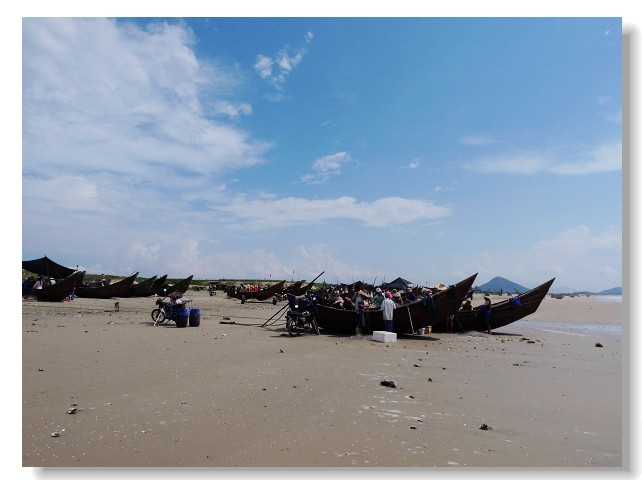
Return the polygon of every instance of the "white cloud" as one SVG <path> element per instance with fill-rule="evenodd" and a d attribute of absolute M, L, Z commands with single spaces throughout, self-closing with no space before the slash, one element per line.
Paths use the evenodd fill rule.
<path fill-rule="evenodd" d="M 156 260 L 159 258 L 158 255 L 161 247 L 157 244 L 149 246 L 140 241 L 136 241 L 132 243 L 127 252 L 127 256 L 133 259 L 138 260 Z"/>
<path fill-rule="evenodd" d="M 24 18 L 23 23 L 23 174 L 54 177 L 62 171 L 83 172 L 83 176 L 93 176 L 91 181 L 100 185 L 99 173 L 104 171 L 141 178 L 142 182 L 163 180 L 170 172 L 179 171 L 210 175 L 226 169 L 247 167 L 261 162 L 261 155 L 270 146 L 266 143 L 253 143 L 246 132 L 217 123 L 204 116 L 201 97 L 215 98 L 218 91 L 227 95 L 238 81 L 220 69 L 198 61 L 190 47 L 193 41 L 190 33 L 179 25 L 153 24 L 144 31 L 133 25 L 102 18 Z M 250 105 L 240 105 L 238 112 L 247 113 Z"/>
<path fill-rule="evenodd" d="M 254 69 L 260 77 L 268 81 L 277 91 L 276 95 L 264 96 L 268 101 L 275 102 L 284 100 L 286 97 L 280 93 L 284 90 L 283 85 L 286 81 L 287 77 L 292 71 L 302 60 L 307 51 L 305 47 L 294 49 L 287 46 L 275 54 L 275 58 L 261 54 L 257 55 L 257 60 L 254 65 Z M 310 31 L 306 35 L 306 43 L 310 43 L 313 35 Z"/>
<path fill-rule="evenodd" d="M 621 163 L 622 147 L 621 142 L 611 144 L 602 144 L 590 150 L 588 149 L 578 153 L 563 153 L 562 149 L 555 151 L 531 151 L 512 154 L 505 153 L 477 158 L 464 164 L 464 168 L 484 173 L 496 173 L 530 175 L 545 172 L 567 175 L 580 175 L 621 170 Z"/>
<path fill-rule="evenodd" d="M 418 162 L 412 162 L 409 164 L 409 168 L 414 169 L 415 169 L 419 166 L 420 162 L 416 161 Z"/>
<path fill-rule="evenodd" d="M 450 207 L 438 206 L 422 200 L 412 200 L 395 197 L 384 198 L 370 202 L 357 202 L 354 198 L 346 196 L 337 199 L 321 200 L 310 200 L 292 197 L 268 200 L 246 200 L 245 196 L 238 196 L 231 204 L 213 207 L 216 211 L 229 214 L 231 217 L 227 219 L 229 228 L 255 229 L 272 228 L 320 223 L 325 221 L 339 219 L 352 219 L 367 226 L 380 227 L 408 223 L 423 219 L 434 219 L 448 216 L 452 213 Z"/>
<path fill-rule="evenodd" d="M 619 143 L 607 145 L 603 144 L 592 151 L 585 153 L 579 160 L 575 160 L 558 164 L 550 168 L 550 171 L 554 173 L 576 175 L 622 170 L 622 143 L 618 142 Z"/>
<path fill-rule="evenodd" d="M 218 101 L 214 104 L 213 113 L 217 115 L 227 115 L 234 119 L 242 114 L 245 115 L 252 115 L 252 108 L 250 104 L 244 103 L 239 104 L 235 105 L 230 103 L 226 101 Z"/>
<path fill-rule="evenodd" d="M 269 57 L 259 54 L 257 58 L 257 62 L 254 65 L 254 67 L 257 72 L 262 78 L 266 78 L 272 76 L 272 67 L 274 63 L 273 59 Z"/>
<path fill-rule="evenodd" d="M 328 179 L 331 176 L 340 174 L 342 165 L 352 162 L 350 155 L 344 151 L 318 158 L 312 164 L 312 169 L 316 172 L 313 174 L 307 174 L 302 177 L 302 181 L 310 183 L 322 183 Z"/>
<path fill-rule="evenodd" d="M 550 238 L 513 250 L 503 250 L 499 252 L 477 252 L 474 257 L 463 259 L 455 264 L 465 266 L 464 271 L 471 269 L 479 272 L 479 279 L 475 284 L 481 284 L 496 276 L 502 276 L 527 287 L 534 287 L 553 277 L 557 277 L 554 285 L 563 285 L 582 290 L 599 291 L 621 285 L 622 279 L 621 261 L 622 251 L 622 233 L 614 227 L 595 234 L 584 224 L 558 233 Z"/>
<path fill-rule="evenodd" d="M 460 141 L 461 143 L 469 145 L 490 145 L 498 142 L 492 137 L 485 135 L 468 135 L 461 138 Z"/>

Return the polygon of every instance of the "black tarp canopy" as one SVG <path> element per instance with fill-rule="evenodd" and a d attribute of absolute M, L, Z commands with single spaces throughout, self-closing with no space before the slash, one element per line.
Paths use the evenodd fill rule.
<path fill-rule="evenodd" d="M 404 290 L 412 284 L 408 281 L 400 277 L 396 278 L 398 279 L 393 280 L 393 281 L 382 285 L 382 288 L 389 289 L 390 289 Z"/>
<path fill-rule="evenodd" d="M 36 274 L 40 274 L 57 279 L 62 279 L 67 277 L 74 273 L 76 270 L 65 267 L 53 261 L 46 256 L 42 257 L 43 258 L 26 261 L 22 261 L 22 269 Z"/>

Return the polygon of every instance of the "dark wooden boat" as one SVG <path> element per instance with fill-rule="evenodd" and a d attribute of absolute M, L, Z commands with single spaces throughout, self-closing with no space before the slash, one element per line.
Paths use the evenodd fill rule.
<path fill-rule="evenodd" d="M 527 316 L 535 312 L 547 294 L 550 287 L 556 278 L 554 278 L 541 285 L 516 296 L 519 300 L 521 306 L 517 306 L 511 299 L 504 300 L 491 305 L 491 314 L 490 318 L 491 330 L 503 327 Z M 484 312 L 477 308 L 469 311 L 461 311 L 457 312 L 453 330 L 454 332 L 463 331 L 475 331 L 486 332 L 487 330 L 484 319 Z M 432 331 L 441 333 L 446 332 L 446 321 L 432 325 Z"/>
<path fill-rule="evenodd" d="M 165 284 L 166 278 L 167 280 L 167 275 L 163 275 L 163 276 L 155 280 L 150 288 L 150 290 L 147 294 L 142 296 L 151 296 L 155 294 L 160 296 L 163 292 L 162 290 Z"/>
<path fill-rule="evenodd" d="M 300 280 L 289 286 L 284 290 L 288 293 L 290 293 L 295 295 L 299 295 L 301 294 L 302 286 L 303 282 L 304 284 L 304 280 Z"/>
<path fill-rule="evenodd" d="M 237 298 L 242 300 L 253 299 L 260 301 L 266 300 L 272 297 L 277 293 L 281 292 L 286 281 L 284 280 L 266 289 L 255 292 L 236 292 L 236 288 L 231 287 L 226 290 L 227 295 L 231 297 Z"/>
<path fill-rule="evenodd" d="M 59 280 L 54 284 L 45 286 L 41 289 L 37 290 L 35 289 L 31 292 L 27 293 L 34 295 L 38 301 L 54 302 L 61 301 L 70 296 L 74 293 L 74 289 L 82 280 L 85 274 L 85 271 L 78 271 L 73 273 L 69 276 L 63 279 Z"/>
<path fill-rule="evenodd" d="M 193 278 L 193 274 L 187 278 L 173 285 L 164 284 L 159 295 L 167 295 L 179 293 L 184 294 L 189 287 Z"/>
<path fill-rule="evenodd" d="M 444 320 L 449 316 L 457 312 L 473 284 L 477 274 L 474 274 L 449 288 L 432 294 L 428 299 L 420 299 L 407 305 L 400 306 L 395 309 L 393 317 L 393 332 L 400 334 L 412 332 Z M 319 304 L 316 318 L 319 327 L 329 332 L 344 334 L 354 334 L 359 322 L 359 317 L 356 311 L 339 309 Z M 381 309 L 367 309 L 365 316 L 366 324 L 365 328 L 361 327 L 364 333 L 380 330 L 386 331 Z"/>
<path fill-rule="evenodd" d="M 133 284 L 127 293 L 126 297 L 145 297 L 150 295 L 151 288 L 155 281 L 157 277 L 154 276 L 138 284 Z"/>
<path fill-rule="evenodd" d="M 82 298 L 89 298 L 106 299 L 114 297 L 125 297 L 139 273 L 135 272 L 134 274 L 118 282 L 117 282 L 103 286 L 93 287 L 84 287 L 80 285 L 76 287 L 75 295 Z"/>

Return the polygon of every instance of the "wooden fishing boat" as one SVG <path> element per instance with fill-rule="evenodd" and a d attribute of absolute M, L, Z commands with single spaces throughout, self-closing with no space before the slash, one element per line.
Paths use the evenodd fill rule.
<path fill-rule="evenodd" d="M 81 282 L 85 274 L 85 271 L 78 271 L 73 273 L 69 276 L 63 279 L 59 280 L 54 284 L 45 286 L 41 289 L 35 289 L 31 292 L 27 293 L 34 295 L 38 301 L 54 302 L 61 301 L 72 295 L 77 284 Z"/>
<path fill-rule="evenodd" d="M 263 301 L 271 298 L 277 293 L 281 292 L 285 283 L 285 280 L 265 289 L 254 292 L 237 292 L 235 288 L 231 287 L 226 290 L 227 295 L 231 297 L 237 298 L 242 300 L 253 299 L 260 301 Z"/>
<path fill-rule="evenodd" d="M 301 294 L 302 286 L 303 282 L 304 284 L 304 280 L 300 280 L 289 286 L 284 290 L 288 293 L 290 293 L 295 295 L 299 295 Z"/>
<path fill-rule="evenodd" d="M 413 332 L 419 329 L 424 328 L 446 319 L 449 316 L 457 312 L 473 284 L 477 273 L 448 288 L 406 305 L 399 306 L 394 310 L 393 319 L 393 332 L 400 334 Z M 354 334 L 359 322 L 359 317 L 356 311 L 339 309 L 319 304 L 316 318 L 319 327 L 329 332 L 344 334 Z M 366 327 L 362 327 L 362 332 L 367 333 L 377 330 L 386 330 L 381 309 L 367 309 L 365 315 Z"/>
<path fill-rule="evenodd" d="M 163 275 L 163 276 L 155 280 L 150 288 L 150 291 L 145 295 L 143 296 L 161 295 L 163 287 L 167 278 L 167 275 Z"/>
<path fill-rule="evenodd" d="M 504 300 L 491 305 L 491 314 L 490 318 L 491 330 L 503 327 L 523 318 L 535 312 L 547 294 L 555 278 L 554 278 L 538 286 L 515 297 L 519 299 L 519 306 L 511 299 Z M 474 331 L 485 332 L 488 330 L 484 319 L 484 312 L 478 308 L 471 310 L 457 312 L 453 328 L 453 332 L 464 331 Z M 446 332 L 446 321 L 432 325 L 432 331 L 441 333 Z"/>
<path fill-rule="evenodd" d="M 165 284 L 161 289 L 161 293 L 157 294 L 162 295 L 168 296 L 167 295 L 179 293 L 184 294 L 189 287 L 193 278 L 193 274 L 185 279 L 173 285 L 169 285 Z"/>
<path fill-rule="evenodd" d="M 149 296 L 151 288 L 155 281 L 157 277 L 154 276 L 138 284 L 133 284 L 127 293 L 126 297 L 142 297 Z"/>
<path fill-rule="evenodd" d="M 139 273 L 135 272 L 134 274 L 120 281 L 115 283 L 97 287 L 83 286 L 80 285 L 76 287 L 75 295 L 82 298 L 89 298 L 106 299 L 114 297 L 125 297 Z"/>

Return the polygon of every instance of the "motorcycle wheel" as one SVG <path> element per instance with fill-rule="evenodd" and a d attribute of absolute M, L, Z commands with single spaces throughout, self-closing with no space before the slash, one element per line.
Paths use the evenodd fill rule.
<path fill-rule="evenodd" d="M 273 298 L 273 305 L 277 305 L 277 298 L 275 295 Z"/>
<path fill-rule="evenodd" d="M 316 320 L 313 316 L 311 320 L 316 335 L 320 335 L 320 331 Z"/>
<path fill-rule="evenodd" d="M 287 328 L 290 336 L 294 336 L 295 331 L 296 327 L 295 328 L 296 322 L 296 320 L 289 319 L 288 322 Z"/>
<path fill-rule="evenodd" d="M 154 309 L 151 313 L 152 320 L 157 324 L 161 324 L 166 320 L 165 313 L 159 309 Z"/>

